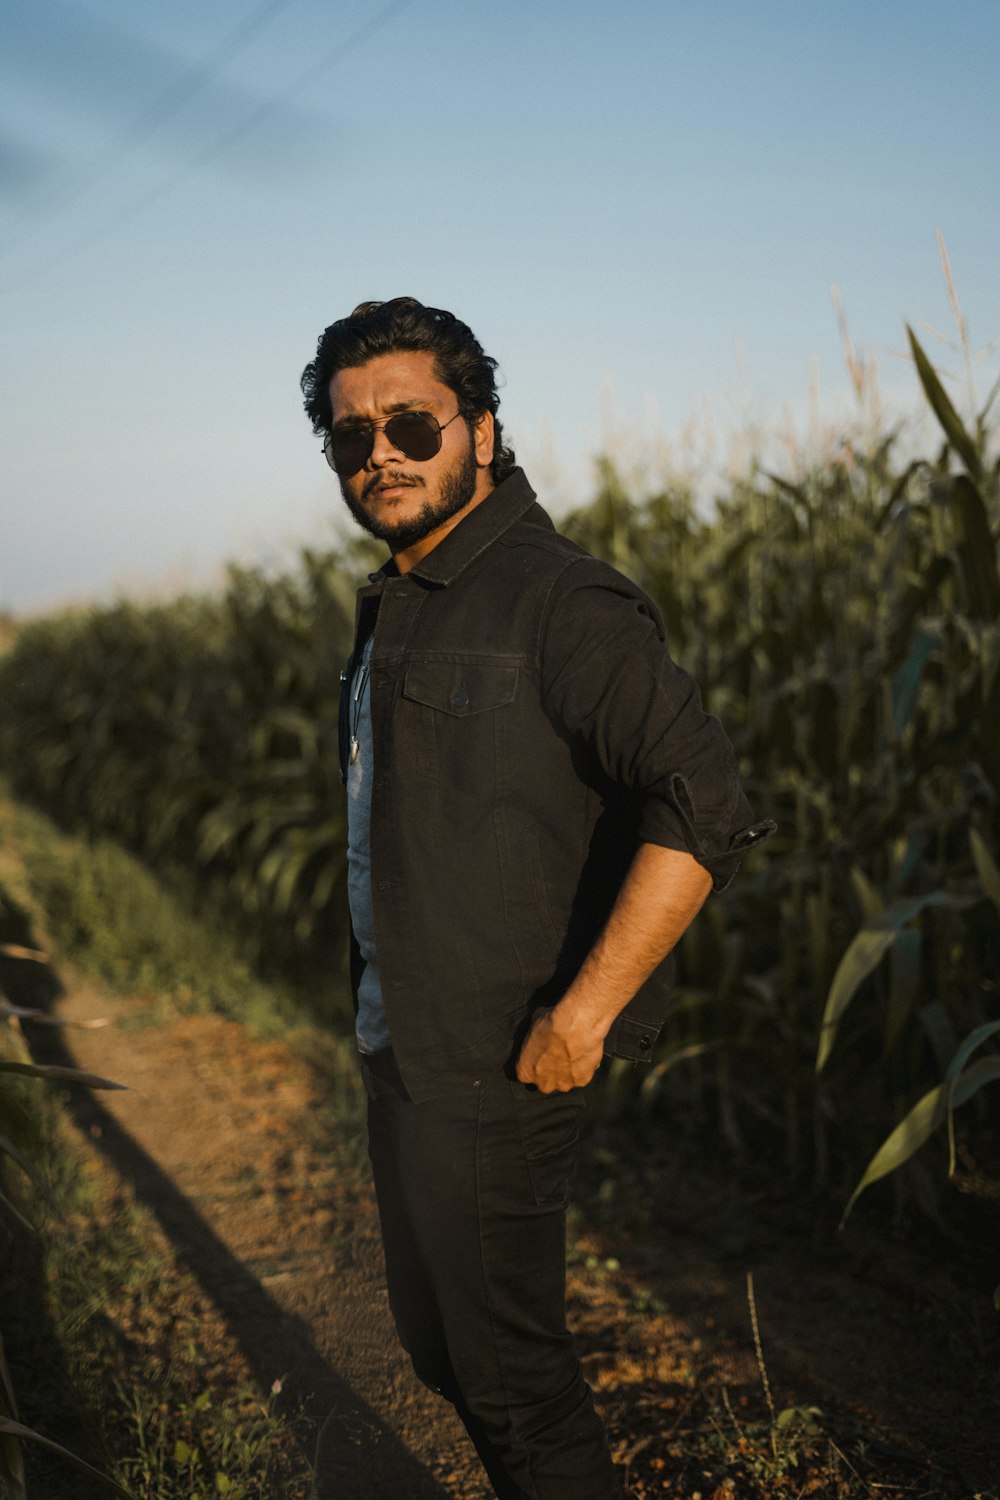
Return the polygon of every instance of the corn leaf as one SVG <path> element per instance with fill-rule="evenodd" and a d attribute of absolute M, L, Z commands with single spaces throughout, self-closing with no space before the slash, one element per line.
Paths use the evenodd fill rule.
<path fill-rule="evenodd" d="M 7 1434 L 0 1436 L 0 1493 L 8 1500 L 27 1500 L 22 1450 L 16 1437 Z M 1 1337 L 0 1339 L 0 1418 L 17 1421 L 18 1417 L 15 1397 Z"/>
<path fill-rule="evenodd" d="M 776 487 L 790 498 L 800 503 L 808 517 L 810 510 L 810 502 L 808 494 L 802 486 L 791 482 L 784 478 L 765 470 L 765 477 L 773 483 Z"/>
<path fill-rule="evenodd" d="M 15 1219 L 32 1235 L 36 1232 L 35 1227 L 19 1210 L 6 1195 L 0 1192 L 0 1202 Z"/>
<path fill-rule="evenodd" d="M 107 1018 L 97 1018 L 75 1021 L 55 1016 L 41 1010 L 13 1005 L 6 1002 L 0 1002 L 0 1019 L 28 1020 L 34 1024 L 81 1029 L 100 1029 L 108 1024 Z"/>
<path fill-rule="evenodd" d="M 890 628 L 887 643 L 887 660 L 885 664 L 890 670 L 898 668 L 902 663 L 913 636 L 914 627 L 919 618 L 929 612 L 936 603 L 943 584 L 954 572 L 954 559 L 948 554 L 938 554 L 926 562 L 920 574 L 900 589 L 890 620 Z"/>
<path fill-rule="evenodd" d="M 897 502 L 904 492 L 911 478 L 916 472 L 924 467 L 924 460 L 918 459 L 911 462 L 897 479 L 875 521 L 875 532 L 880 531 L 884 526 Z"/>
<path fill-rule="evenodd" d="M 661 1080 L 679 1063 L 719 1049 L 722 1044 L 720 1041 L 705 1041 L 679 1047 L 660 1060 L 644 1079 L 640 1088 L 640 1097 L 649 1099 L 658 1091 Z"/>
<path fill-rule="evenodd" d="M 969 905 L 969 900 L 938 891 L 921 896 L 905 899 L 889 905 L 880 915 L 859 930 L 841 959 L 830 987 L 821 1025 L 816 1064 L 816 1074 L 821 1072 L 831 1053 L 843 1015 L 857 991 L 895 941 L 905 925 L 927 907 L 938 906 L 961 908 Z"/>
<path fill-rule="evenodd" d="M 310 915 L 312 916 L 322 910 L 330 901 L 334 888 L 344 872 L 344 864 L 334 847 L 332 855 L 318 873 L 309 899 Z"/>
<path fill-rule="evenodd" d="M 0 1481 L 4 1486 L 2 1493 L 11 1500 L 28 1500 L 20 1445 L 15 1437 L 5 1435 L 0 1440 Z"/>
<path fill-rule="evenodd" d="M 952 1020 L 945 1006 L 938 1000 L 920 1008 L 919 1019 L 921 1027 L 930 1042 L 938 1065 L 944 1075 L 957 1049 L 958 1039 Z"/>
<path fill-rule="evenodd" d="M 983 1058 L 963 1073 L 959 1071 L 974 1049 L 990 1036 L 1000 1031 L 1000 1021 L 980 1026 L 962 1043 L 950 1065 L 945 1082 L 926 1093 L 895 1128 L 871 1159 L 862 1177 L 852 1193 L 841 1220 L 842 1227 L 861 1193 L 876 1181 L 899 1167 L 921 1147 L 947 1116 L 950 1124 L 952 1110 L 969 1100 L 986 1083 L 1000 1079 L 1000 1055 Z M 951 1170 L 954 1171 L 954 1147 L 951 1139 Z"/>
<path fill-rule="evenodd" d="M 7 1362 L 2 1336 L 0 1336 L 0 1414 L 14 1420 L 18 1420 L 15 1396 Z"/>
<path fill-rule="evenodd" d="M 919 929 L 906 929 L 899 934 L 890 952 L 890 981 L 885 1033 L 885 1048 L 886 1054 L 895 1046 L 911 1014 L 919 986 L 921 967 L 922 934 Z"/>
<path fill-rule="evenodd" d="M 1000 870 L 978 829 L 972 828 L 970 832 L 970 843 L 975 866 L 985 893 L 1000 911 Z"/>
<path fill-rule="evenodd" d="M 0 1438 L 0 1489 L 6 1500 L 28 1500 L 21 1447 L 16 1437 L 5 1433 Z"/>
<path fill-rule="evenodd" d="M 127 1086 L 75 1068 L 55 1065 L 24 1063 L 5 1060 L 0 1060 L 0 1072 L 6 1072 L 58 1081 L 77 1083 L 96 1089 L 111 1090 L 126 1090 Z"/>
<path fill-rule="evenodd" d="M 977 620 L 996 620 L 1000 615 L 1000 575 L 997 564 L 997 545 L 993 538 L 989 520 L 981 495 L 974 484 L 964 475 L 956 478 L 951 488 L 950 503 L 959 533 L 956 553 L 971 615 Z"/>
<path fill-rule="evenodd" d="M 872 921 L 881 916 L 885 908 L 885 901 L 879 892 L 864 873 L 860 866 L 855 864 L 851 867 L 849 875 L 851 885 L 866 922 Z"/>
<path fill-rule="evenodd" d="M 978 478 L 981 471 L 980 459 L 974 442 L 966 429 L 939 379 L 930 361 L 909 325 L 906 325 L 909 342 L 921 384 L 950 445 L 963 461 L 971 474 Z"/>
<path fill-rule="evenodd" d="M 972 900 L 966 897 L 955 896 L 939 889 L 922 895 L 903 898 L 889 905 L 876 923 L 869 924 L 873 927 L 885 927 L 898 930 L 927 908 L 949 908 L 955 910 L 963 910 L 974 904 Z"/>
<path fill-rule="evenodd" d="M 1000 1058 L 993 1057 L 984 1059 L 963 1072 L 966 1063 L 976 1049 L 985 1041 L 1000 1031 L 1000 1021 L 982 1024 L 966 1037 L 949 1064 L 945 1077 L 946 1099 L 948 1111 L 949 1175 L 953 1175 L 955 1168 L 955 1146 L 952 1110 L 972 1095 L 980 1085 L 976 1080 L 985 1073 L 984 1081 L 989 1081 L 991 1070 L 1000 1065 Z"/>
<path fill-rule="evenodd" d="M 126 1500 L 136 1500 L 134 1495 L 108 1476 L 102 1473 L 84 1460 L 61 1445 L 43 1436 L 25 1425 L 6 1417 L 0 1416 L 0 1435 L 31 1441 L 55 1453 L 80 1470 Z"/>
<path fill-rule="evenodd" d="M 842 1228 L 860 1194 L 868 1187 L 900 1166 L 923 1145 L 945 1117 L 944 1086 L 939 1085 L 926 1093 L 895 1128 L 871 1159 L 863 1175 L 850 1196 L 840 1223 Z"/>
<path fill-rule="evenodd" d="M 992 1021 L 984 1024 L 974 1029 L 958 1048 L 946 1072 L 945 1081 L 954 1096 L 956 1080 L 973 1052 L 986 1040 L 1000 1031 L 1000 1021 Z"/>
<path fill-rule="evenodd" d="M 898 736 L 912 720 L 924 668 L 931 654 L 938 644 L 937 635 L 921 628 L 917 634 L 907 660 L 892 676 L 892 716 L 894 733 Z"/>
<path fill-rule="evenodd" d="M 994 1054 L 976 1061 L 955 1080 L 948 1116 L 949 1162 L 949 1176 L 955 1175 L 956 1157 L 953 1118 L 952 1110 L 971 1098 L 986 1084 L 1000 1079 L 1000 1057 Z"/>
<path fill-rule="evenodd" d="M 896 840 L 892 851 L 893 865 L 895 883 L 901 886 L 906 883 L 914 872 L 923 853 L 926 841 L 925 836 L 918 832 L 910 832 Z"/>
<path fill-rule="evenodd" d="M 821 1072 L 827 1061 L 834 1045 L 841 1018 L 861 984 L 876 967 L 883 956 L 896 940 L 897 932 L 890 929 L 863 929 L 858 932 L 838 964 L 828 995 L 821 1027 L 816 1063 L 816 1074 Z"/>

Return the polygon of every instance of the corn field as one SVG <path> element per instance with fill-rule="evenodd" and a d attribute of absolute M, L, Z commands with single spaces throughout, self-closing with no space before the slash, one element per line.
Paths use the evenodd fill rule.
<path fill-rule="evenodd" d="M 673 654 L 696 676 L 734 741 L 756 817 L 776 819 L 778 832 L 684 937 L 675 1005 L 652 1070 L 641 1077 L 615 1067 L 604 1084 L 609 1097 L 637 1091 L 653 1117 L 669 1106 L 700 1126 L 711 1117 L 735 1149 L 775 1149 L 791 1177 L 810 1176 L 846 1197 L 905 1162 L 905 1187 L 931 1208 L 938 1169 L 913 1153 L 932 1134 L 961 1154 L 964 1123 L 984 1109 L 983 1086 L 1000 1077 L 1000 567 L 1000 463 L 990 459 L 988 404 L 973 422 L 962 422 L 918 341 L 910 334 L 917 375 L 941 431 L 940 450 L 922 462 L 897 463 L 894 438 L 852 446 L 795 482 L 760 472 L 732 483 L 707 515 L 681 485 L 636 500 L 608 460 L 600 465 L 596 498 L 561 527 L 635 579 L 663 608 Z M 350 643 L 354 584 L 372 564 L 362 542 L 347 556 L 304 552 L 297 573 L 277 578 L 234 568 L 224 597 L 60 615 L 21 627 L 0 665 L 0 759 L 16 791 L 72 826 L 124 841 L 155 865 L 185 866 L 230 892 L 269 948 L 329 955 L 343 926 L 345 828 L 336 752 L 337 675 Z"/>

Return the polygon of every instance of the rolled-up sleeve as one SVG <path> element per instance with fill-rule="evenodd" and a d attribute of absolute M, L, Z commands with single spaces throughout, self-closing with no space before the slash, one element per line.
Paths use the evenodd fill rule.
<path fill-rule="evenodd" d="M 735 875 L 745 850 L 773 830 L 772 823 L 753 824 L 750 806 L 741 789 L 732 746 L 718 719 L 703 710 L 697 684 L 668 655 L 662 618 L 654 603 L 624 576 L 597 560 L 583 557 L 566 567 L 553 585 L 542 620 L 539 652 L 542 692 L 547 711 L 561 734 L 583 741 L 609 779 L 635 792 L 640 801 L 639 839 L 689 853 L 710 872 L 714 890 L 723 890 Z"/>

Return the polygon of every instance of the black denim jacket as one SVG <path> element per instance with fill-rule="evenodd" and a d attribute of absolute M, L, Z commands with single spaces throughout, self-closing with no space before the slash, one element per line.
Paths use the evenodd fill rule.
<path fill-rule="evenodd" d="M 732 750 L 718 720 L 702 711 L 697 685 L 669 659 L 660 611 L 633 583 L 556 532 L 518 468 L 405 576 L 389 562 L 358 594 L 355 647 L 341 680 L 348 682 L 361 644 L 374 627 L 370 682 L 374 763 L 371 836 L 375 940 L 388 1023 L 400 1071 L 414 1100 L 429 1097 L 453 1080 L 510 1059 L 535 1007 L 558 1000 L 602 928 L 640 841 L 691 852 L 722 890 L 734 876 L 745 848 L 767 835 L 773 824 L 755 824 L 738 781 Z M 673 967 L 669 958 L 645 983 L 611 1028 L 605 1051 L 635 1060 L 648 1059 L 665 1012 Z M 340 765 L 344 774 L 350 732 L 348 692 L 341 692 Z M 363 962 L 352 941 L 355 996 Z"/>

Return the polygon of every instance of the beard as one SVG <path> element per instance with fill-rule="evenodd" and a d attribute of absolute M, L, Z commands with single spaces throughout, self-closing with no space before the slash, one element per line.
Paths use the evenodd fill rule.
<path fill-rule="evenodd" d="M 355 521 L 373 536 L 389 545 L 393 552 L 401 551 L 415 544 L 466 507 L 474 495 L 479 474 L 471 441 L 460 464 L 441 477 L 436 498 L 426 500 L 417 513 L 396 521 L 391 515 L 375 516 L 366 509 L 362 501 L 355 500 L 341 483 L 342 495 Z M 423 485 L 424 481 L 417 475 L 383 472 L 374 477 L 373 484 L 395 482 L 415 486 Z"/>

